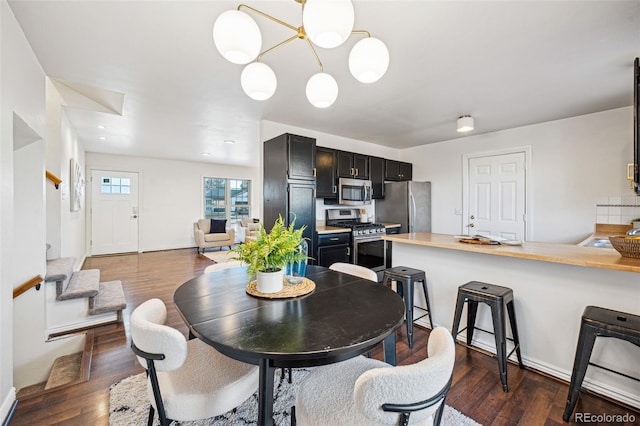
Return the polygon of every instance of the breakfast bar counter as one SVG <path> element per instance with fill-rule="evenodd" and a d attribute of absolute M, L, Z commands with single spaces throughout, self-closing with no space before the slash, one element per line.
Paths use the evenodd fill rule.
<path fill-rule="evenodd" d="M 453 235 L 430 233 L 412 233 L 408 234 L 386 235 L 382 239 L 403 243 L 466 251 L 549 262 L 597 268 L 640 273 L 640 258 L 634 258 L 622 257 L 616 250 L 604 250 L 597 248 L 563 244 L 531 242 L 524 242 L 521 246 L 468 244 L 459 242 Z M 638 277 L 638 284 L 640 287 L 640 277 Z"/>
<path fill-rule="evenodd" d="M 563 244 L 526 242 L 519 246 L 467 244 L 452 235 L 429 233 L 409 233 L 381 236 L 392 245 L 392 266 L 404 266 L 425 270 L 434 326 L 452 327 L 458 287 L 470 281 L 479 281 L 512 288 L 524 365 L 568 382 L 571 374 L 582 314 L 586 306 L 596 306 L 636 315 L 640 315 L 640 259 L 623 257 L 615 250 Z M 632 377 L 640 377 L 640 348 L 629 343 L 615 339 L 601 338 L 597 339 L 591 361 Z M 588 367 L 584 387 L 636 408 L 640 408 L 640 383 L 595 367 Z M 480 303 L 477 316 L 476 326 L 487 331 L 493 329 L 489 307 Z M 495 353 L 495 344 L 491 334 L 476 332 L 473 345 Z M 426 303 L 420 292 L 415 292 L 416 306 L 425 307 Z M 467 339 L 463 331 L 457 339 Z M 500 385 L 496 367 L 496 386 Z M 513 371 L 518 368 L 510 365 L 508 371 Z M 462 329 L 467 315 L 463 315 Z M 507 343 L 507 352 L 513 345 Z"/>

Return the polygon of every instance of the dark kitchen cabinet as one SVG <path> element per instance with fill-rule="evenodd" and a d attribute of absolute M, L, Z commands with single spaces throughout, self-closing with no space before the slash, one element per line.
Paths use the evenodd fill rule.
<path fill-rule="evenodd" d="M 343 151 L 336 151 L 336 158 L 337 164 L 336 168 L 338 177 L 361 179 L 365 180 L 369 179 L 369 158 L 365 155 Z"/>
<path fill-rule="evenodd" d="M 320 147 L 316 147 L 316 155 L 315 159 L 316 163 L 316 198 L 334 199 L 337 198 L 336 160 L 336 150 L 330 148 Z"/>
<path fill-rule="evenodd" d="M 310 254 L 315 252 L 315 167 L 315 139 L 291 134 L 284 134 L 264 142 L 263 209 L 265 230 L 270 231 L 276 219 L 281 215 L 287 226 L 295 219 L 296 228 L 306 226 L 303 236 L 307 239 Z"/>
<path fill-rule="evenodd" d="M 378 157 L 369 157 L 369 169 L 370 179 L 372 183 L 372 199 L 384 199 L 384 192 L 385 170 L 385 159 Z"/>
<path fill-rule="evenodd" d="M 337 262 L 350 263 L 350 233 L 346 232 L 345 233 L 323 234 L 318 234 L 317 243 L 317 247 L 316 261 L 318 265 L 327 267 Z"/>
<path fill-rule="evenodd" d="M 385 180 L 394 181 L 408 181 L 412 180 L 412 163 L 403 162 L 394 160 L 388 160 L 387 158 L 385 168 Z"/>

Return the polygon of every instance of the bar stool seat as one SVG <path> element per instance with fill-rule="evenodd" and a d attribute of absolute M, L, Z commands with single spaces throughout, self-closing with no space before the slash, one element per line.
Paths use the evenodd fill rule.
<path fill-rule="evenodd" d="M 507 373 L 507 359 L 515 350 L 520 368 L 524 367 L 522 361 L 513 298 L 513 292 L 511 288 L 475 281 L 471 281 L 459 287 L 452 330 L 454 341 L 460 332 L 467 330 L 467 346 L 471 346 L 474 330 L 477 329 L 494 335 L 496 346 L 496 354 L 504 392 L 508 392 Z M 493 328 L 493 332 L 475 327 L 476 316 L 479 302 L 488 304 L 491 309 Z M 458 331 L 465 301 L 468 305 L 467 314 L 467 326 Z M 513 339 L 506 338 L 506 319 L 504 311 L 505 304 L 508 313 Z M 506 353 L 506 340 L 513 341 L 514 347 L 510 354 Z"/>
<path fill-rule="evenodd" d="M 409 347 L 413 348 L 413 322 L 429 315 L 429 323 L 432 329 L 434 328 L 432 320 L 431 309 L 427 290 L 426 275 L 424 271 L 403 266 L 396 266 L 396 267 L 385 269 L 382 284 L 388 285 L 390 281 L 397 281 L 397 292 L 404 300 L 406 308 L 406 325 L 408 337 Z M 427 307 L 426 309 L 414 305 L 414 282 L 421 282 Z M 417 309 L 425 313 L 420 316 L 413 319 L 413 309 Z"/>
<path fill-rule="evenodd" d="M 594 306 L 587 306 L 583 313 L 568 395 L 563 417 L 563 421 L 569 421 L 577 402 L 588 365 L 592 365 L 637 381 L 640 379 L 628 376 L 590 362 L 590 360 L 596 337 L 610 337 L 624 340 L 640 347 L 640 316 L 630 314 Z"/>

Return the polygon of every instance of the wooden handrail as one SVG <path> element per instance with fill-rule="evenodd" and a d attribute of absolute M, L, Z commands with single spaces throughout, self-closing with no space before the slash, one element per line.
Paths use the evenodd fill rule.
<path fill-rule="evenodd" d="M 36 290 L 39 290 L 40 284 L 43 280 L 43 279 L 39 274 L 21 285 L 13 289 L 13 297 L 14 299 L 20 295 L 24 293 L 33 287 L 36 287 Z"/>
<path fill-rule="evenodd" d="M 55 188 L 57 189 L 59 188 L 59 184 L 63 181 L 61 179 L 49 171 L 47 170 L 45 174 L 46 178 L 54 183 Z"/>

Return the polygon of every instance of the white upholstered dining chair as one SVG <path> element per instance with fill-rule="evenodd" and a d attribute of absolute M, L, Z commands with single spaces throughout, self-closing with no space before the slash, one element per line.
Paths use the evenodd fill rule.
<path fill-rule="evenodd" d="M 450 387 L 455 357 L 455 345 L 449 330 L 443 327 L 436 327 L 430 334 L 428 342 L 428 358 L 411 365 L 394 367 L 381 361 L 360 356 L 346 361 L 315 368 L 309 374 L 301 383 L 297 395 L 295 407 L 295 423 L 301 426 L 380 425 L 439 425 L 444 407 L 445 398 Z"/>
<path fill-rule="evenodd" d="M 186 340 L 183 334 L 174 328 L 165 325 L 167 311 L 164 302 L 159 299 L 150 299 L 142 304 L 133 311 L 130 318 L 132 349 L 141 364 L 147 371 L 147 393 L 151 404 L 149 412 L 148 425 L 152 426 L 155 411 L 158 411 L 161 425 L 169 425 L 171 420 L 188 421 L 209 418 L 226 412 L 238 406 L 250 397 L 258 388 L 259 375 L 257 367 L 226 357 L 199 339 Z"/>
<path fill-rule="evenodd" d="M 351 275 L 357 276 L 361 278 L 376 282 L 378 282 L 378 280 L 376 272 L 368 268 L 358 265 L 340 262 L 336 262 L 329 266 L 329 269 L 336 271 L 345 273 Z"/>

